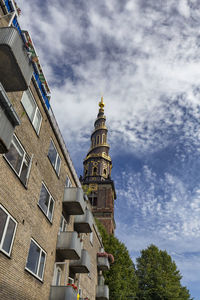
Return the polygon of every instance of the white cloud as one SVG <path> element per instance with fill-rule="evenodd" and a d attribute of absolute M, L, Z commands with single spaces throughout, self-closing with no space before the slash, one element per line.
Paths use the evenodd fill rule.
<path fill-rule="evenodd" d="M 99 99 L 103 94 L 106 105 L 105 110 L 108 122 L 110 143 L 113 157 L 120 153 L 131 154 L 142 159 L 147 154 L 157 153 L 173 144 L 176 149 L 174 155 L 176 159 L 185 164 L 185 169 L 192 169 L 195 162 L 189 160 L 188 155 L 194 151 L 200 151 L 200 128 L 199 124 L 200 114 L 199 108 L 200 98 L 200 56 L 199 51 L 200 39 L 199 35 L 200 13 L 197 1 L 176 0 L 162 1 L 149 0 L 123 1 L 95 1 L 91 0 L 85 1 L 44 1 L 41 7 L 41 1 L 27 1 L 17 0 L 22 10 L 21 25 L 30 31 L 52 91 L 51 103 L 68 146 L 76 165 L 81 166 L 83 158 L 89 147 L 90 135 L 97 112 Z M 199 186 L 191 193 L 180 176 L 168 171 L 161 177 L 146 164 L 142 171 L 138 171 L 124 172 L 120 180 L 116 213 L 118 225 L 117 230 L 118 236 L 125 241 L 129 249 L 135 253 L 153 243 L 173 254 L 189 282 L 190 264 L 195 266 L 194 274 L 200 276 L 194 255 L 184 262 L 185 252 L 199 251 L 200 225 L 199 216 Z M 129 209 L 131 222 L 127 225 L 126 213 L 127 206 Z M 189 173 L 181 174 L 187 178 L 188 182 L 192 180 Z M 162 188 L 162 194 L 158 194 L 158 187 Z M 120 206 L 123 200 L 124 208 Z M 194 275 L 190 280 L 196 280 Z M 182 151 L 182 143 L 185 151 Z"/>

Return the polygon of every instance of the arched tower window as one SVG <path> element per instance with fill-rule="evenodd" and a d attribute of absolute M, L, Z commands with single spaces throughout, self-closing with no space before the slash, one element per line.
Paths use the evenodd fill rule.
<path fill-rule="evenodd" d="M 97 139 L 97 144 L 99 144 L 99 143 L 100 138 L 98 134 Z"/>
<path fill-rule="evenodd" d="M 93 170 L 93 175 L 96 176 L 97 174 L 97 167 L 94 167 Z"/>
<path fill-rule="evenodd" d="M 106 169 L 105 168 L 103 171 L 103 173 L 106 177 L 107 173 Z"/>

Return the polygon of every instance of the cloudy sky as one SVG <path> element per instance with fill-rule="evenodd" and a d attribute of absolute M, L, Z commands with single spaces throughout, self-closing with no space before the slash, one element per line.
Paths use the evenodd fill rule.
<path fill-rule="evenodd" d="M 166 249 L 176 262 L 183 276 L 182 283 L 189 288 L 192 296 L 199 300 L 200 290 L 199 280 L 200 276 L 200 108 L 200 0 L 194 0 L 82 0 L 42 0 L 27 1 L 17 0 L 22 12 L 19 22 L 23 28 L 29 30 L 31 34 L 52 92 L 51 103 L 78 174 L 82 174 L 82 162 L 89 148 L 91 134 L 98 109 L 98 103 L 102 94 L 106 105 L 105 110 L 109 132 L 110 153 L 113 160 L 113 171 L 112 176 L 115 181 L 117 196 L 115 211 L 117 227 L 116 234 L 127 246 L 134 260 L 142 249 L 153 243 L 162 249 Z"/>

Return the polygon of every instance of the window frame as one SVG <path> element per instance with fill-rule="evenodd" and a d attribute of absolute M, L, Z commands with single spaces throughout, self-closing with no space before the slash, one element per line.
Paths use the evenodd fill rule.
<path fill-rule="evenodd" d="M 69 176 L 68 175 L 67 173 L 65 183 L 65 188 L 69 188 L 73 187 L 72 183 Z"/>
<path fill-rule="evenodd" d="M 21 103 L 27 115 L 29 120 L 35 131 L 38 136 L 39 136 L 40 131 L 42 122 L 43 119 L 42 114 L 33 95 L 33 94 L 30 89 L 30 87 L 28 90 L 24 91 L 23 95 L 22 96 Z M 33 101 L 34 105 L 35 103 L 35 108 L 34 113 L 33 120 L 31 120 L 30 116 L 29 116 L 25 107 L 22 101 L 24 93 L 29 93 L 30 96 Z M 38 111 L 41 117 L 40 122 L 38 129 L 38 130 L 36 129 L 35 125 L 34 121 L 35 123 L 35 119 Z"/>
<path fill-rule="evenodd" d="M 38 262 L 37 267 L 37 274 L 36 274 L 27 267 L 27 265 L 29 254 L 31 243 L 30 241 L 29 247 L 26 263 L 25 270 L 26 270 L 30 273 L 35 277 L 41 281 L 43 282 L 45 267 L 46 263 L 47 253 L 36 241 L 35 239 L 31 238 L 31 242 L 32 240 L 34 244 L 35 243 L 36 246 L 40 249 L 40 253 Z M 42 252 L 45 254 L 44 266 L 43 268 L 42 275 L 41 279 L 38 275 L 40 267 L 41 258 L 42 254 Z"/>
<path fill-rule="evenodd" d="M 16 151 L 20 154 L 19 148 L 17 144 L 18 143 L 21 148 L 21 149 L 23 152 L 23 156 L 19 171 L 17 173 L 17 171 L 11 163 L 10 160 L 5 156 L 10 153 L 9 152 L 10 150 L 6 153 L 3 156 L 7 162 L 19 179 L 26 188 L 27 186 L 28 180 L 30 173 L 32 163 L 33 155 L 31 156 L 27 153 L 20 141 L 14 133 L 11 143 L 11 145 L 13 144 L 15 148 Z M 29 163 L 28 163 L 26 176 L 26 180 L 24 183 L 21 177 L 21 175 L 23 167 L 25 161 L 27 161 L 27 157 L 29 159 Z M 17 143 L 13 140 L 16 139 Z"/>
<path fill-rule="evenodd" d="M 7 210 L 0 204 L 0 209 L 2 209 L 7 215 L 7 217 L 3 231 L 3 232 L 0 244 L 0 251 L 2 252 L 9 257 L 11 257 L 11 254 L 13 245 L 16 232 L 18 223 L 17 222 Z M 8 227 L 10 219 L 15 223 L 15 227 L 12 238 L 10 246 L 9 252 L 6 251 L 2 248 L 4 243 Z"/>
<path fill-rule="evenodd" d="M 60 222 L 58 235 L 59 234 L 62 232 L 66 232 L 67 231 L 67 227 L 69 224 L 65 218 L 63 214 L 61 216 Z"/>
<path fill-rule="evenodd" d="M 48 189 L 45 183 L 42 180 L 42 185 L 40 191 L 39 199 L 38 201 L 38 205 L 41 210 L 50 223 L 52 223 L 54 211 L 55 203 L 55 201 Z M 46 214 L 39 202 L 40 200 L 41 191 L 43 186 L 44 186 L 44 187 L 47 192 L 49 196 L 48 201 L 49 199 L 48 205 L 47 212 Z M 48 215 L 51 202 L 52 199 L 53 201 L 53 205 L 52 216 L 50 220 L 48 216 Z"/>
<path fill-rule="evenodd" d="M 59 177 L 61 166 L 61 158 L 55 145 L 52 138 L 50 140 L 50 144 L 48 149 L 48 153 L 47 156 L 58 177 Z M 55 165 L 54 165 L 49 156 L 49 152 L 51 144 L 51 142 L 56 152 L 56 156 Z M 59 169 L 58 171 L 56 170 L 57 166 L 58 159 L 59 157 L 60 161 Z"/>

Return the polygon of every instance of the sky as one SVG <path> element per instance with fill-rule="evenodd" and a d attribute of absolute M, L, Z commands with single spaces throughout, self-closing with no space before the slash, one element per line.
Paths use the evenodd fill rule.
<path fill-rule="evenodd" d="M 187 286 L 195 300 L 200 298 L 200 129 L 200 0 L 103 0 L 99 1 L 95 0 L 42 0 L 27 1 L 17 0 L 22 12 L 19 21 L 22 28 L 30 32 L 51 90 L 51 104 L 78 175 L 82 175 L 82 164 L 90 145 L 90 137 L 98 110 L 98 103 L 103 95 L 109 132 L 108 139 L 111 147 L 110 152 L 113 162 L 112 178 L 115 182 L 117 197 L 115 204 L 116 236 L 125 243 L 134 262 L 142 250 L 152 243 L 169 253 L 175 261 L 183 277 L 182 284 Z"/>

